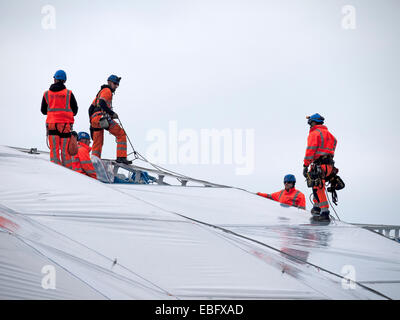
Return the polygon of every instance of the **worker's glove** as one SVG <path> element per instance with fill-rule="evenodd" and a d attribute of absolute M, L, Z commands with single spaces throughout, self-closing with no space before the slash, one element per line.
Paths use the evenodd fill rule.
<path fill-rule="evenodd" d="M 113 116 L 112 114 L 112 119 L 118 119 L 118 114 L 114 112 Z"/>
<path fill-rule="evenodd" d="M 308 176 L 308 167 L 307 166 L 303 166 L 303 176 L 307 178 Z"/>

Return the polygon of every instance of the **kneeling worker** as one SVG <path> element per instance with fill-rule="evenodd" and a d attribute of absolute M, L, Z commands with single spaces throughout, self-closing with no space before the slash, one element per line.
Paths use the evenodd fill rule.
<path fill-rule="evenodd" d="M 90 135 L 85 132 L 79 132 L 78 137 L 78 154 L 74 157 L 73 166 L 73 170 L 86 175 L 95 179 L 97 179 L 97 175 L 89 154 L 91 150 L 90 145 Z"/>
<path fill-rule="evenodd" d="M 303 193 L 298 190 L 294 188 L 296 182 L 295 175 L 289 174 L 284 177 L 284 183 L 285 189 L 271 194 L 257 193 L 257 195 L 280 202 L 281 203 L 300 208 L 305 210 L 306 206 L 305 197 Z"/>

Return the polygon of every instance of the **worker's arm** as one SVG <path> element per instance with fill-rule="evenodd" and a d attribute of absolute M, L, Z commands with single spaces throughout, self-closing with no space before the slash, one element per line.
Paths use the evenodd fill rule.
<path fill-rule="evenodd" d="M 71 109 L 73 112 L 73 113 L 75 117 L 78 112 L 78 107 L 77 102 L 73 93 L 71 91 L 70 104 Z"/>
<path fill-rule="evenodd" d="M 102 110 L 111 116 L 115 115 L 114 114 L 114 112 L 108 107 L 107 102 L 108 101 L 112 101 L 112 93 L 110 89 L 108 88 L 104 88 L 99 94 L 98 103 Z"/>
<path fill-rule="evenodd" d="M 304 161 L 304 166 L 308 166 L 313 162 L 315 154 L 320 144 L 320 138 L 318 133 L 316 132 L 311 132 L 308 137 L 307 142 L 307 146 Z"/>
<path fill-rule="evenodd" d="M 99 102 L 99 104 L 103 111 L 104 111 L 111 116 L 115 115 L 114 114 L 114 112 L 108 107 L 106 102 L 102 99 L 100 99 Z"/>
<path fill-rule="evenodd" d="M 270 199 L 272 199 L 270 194 L 262 193 L 258 192 L 257 195 Z"/>
<path fill-rule="evenodd" d="M 277 201 L 279 201 L 279 194 L 282 192 L 277 192 L 270 194 L 262 193 L 258 192 L 260 193 L 257 193 L 257 195 L 270 199 Z"/>
<path fill-rule="evenodd" d="M 43 95 L 41 106 L 41 111 L 43 115 L 47 115 L 48 104 L 45 98 L 45 95 Z"/>
<path fill-rule="evenodd" d="M 306 204 L 305 197 L 303 193 L 300 193 L 298 196 L 298 197 L 296 201 L 297 202 L 296 204 L 298 208 L 303 209 L 305 210 L 306 208 Z"/>
<path fill-rule="evenodd" d="M 90 158 L 89 153 L 88 151 L 83 149 L 84 148 L 80 148 L 78 152 L 81 165 L 82 168 L 85 173 L 89 176 L 95 179 L 97 179 L 96 171 L 95 170 L 92 162 Z"/>

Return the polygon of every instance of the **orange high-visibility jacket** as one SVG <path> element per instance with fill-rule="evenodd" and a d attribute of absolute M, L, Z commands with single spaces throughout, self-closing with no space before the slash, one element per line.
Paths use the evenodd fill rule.
<path fill-rule="evenodd" d="M 68 124 L 74 123 L 74 115 L 72 110 L 70 106 L 71 92 L 70 90 L 65 89 L 60 91 L 56 92 L 49 90 L 44 92 L 44 97 L 46 101 L 48 106 L 46 123 L 70 123 Z"/>
<path fill-rule="evenodd" d="M 307 147 L 304 160 L 304 165 L 309 166 L 312 162 L 316 160 L 320 157 L 326 155 L 331 155 L 333 158 L 337 143 L 336 138 L 329 132 L 326 126 L 322 125 L 315 125 L 314 127 L 310 128 L 310 130 L 307 143 Z"/>
<path fill-rule="evenodd" d="M 110 88 L 106 87 L 101 90 L 93 101 L 92 104 L 93 106 L 100 107 L 99 102 L 99 100 L 104 100 L 109 108 L 112 109 L 112 100 L 113 96 L 112 92 Z"/>
<path fill-rule="evenodd" d="M 306 209 L 306 205 L 305 198 L 304 194 L 298 190 L 294 188 L 292 188 L 288 191 L 286 191 L 286 189 L 270 194 L 262 193 L 257 193 L 257 195 L 280 202 L 281 203 L 300 208 L 301 209 Z"/>
<path fill-rule="evenodd" d="M 97 175 L 89 154 L 91 150 L 91 148 L 87 145 L 81 142 L 78 142 L 78 152 L 74 159 L 72 168 L 73 170 L 91 177 L 97 179 Z"/>

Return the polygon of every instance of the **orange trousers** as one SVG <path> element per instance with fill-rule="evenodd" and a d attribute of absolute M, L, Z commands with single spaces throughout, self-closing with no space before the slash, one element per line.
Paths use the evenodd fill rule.
<path fill-rule="evenodd" d="M 321 211 L 325 211 L 329 209 L 329 205 L 325 190 L 325 178 L 331 174 L 332 172 L 333 166 L 331 165 L 322 164 L 320 166 L 322 170 L 323 175 L 322 179 L 322 183 L 318 186 L 314 186 L 313 189 L 313 196 L 314 206 L 321 208 Z"/>
<path fill-rule="evenodd" d="M 62 138 L 57 135 L 51 135 L 49 134 L 48 138 L 49 142 L 50 152 L 50 161 L 64 166 L 72 170 L 72 158 L 68 151 L 68 147 L 70 138 Z M 49 130 L 57 130 L 61 133 L 71 133 L 71 125 L 62 123 L 53 124 L 49 123 L 51 124 L 47 124 Z"/>
<path fill-rule="evenodd" d="M 117 157 L 127 157 L 127 140 L 125 132 L 114 120 L 110 119 L 109 120 L 110 125 L 108 130 L 111 134 L 115 136 L 117 141 L 117 148 L 116 153 Z M 104 129 L 97 131 L 93 131 L 93 137 L 92 154 L 100 158 L 101 158 L 102 148 L 104 141 Z M 103 114 L 95 113 L 91 120 L 91 126 L 94 128 L 101 128 L 99 122 Z"/>

